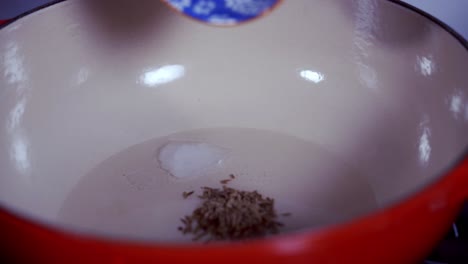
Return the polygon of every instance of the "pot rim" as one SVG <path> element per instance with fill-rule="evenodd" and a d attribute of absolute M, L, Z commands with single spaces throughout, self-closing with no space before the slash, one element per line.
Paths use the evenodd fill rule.
<path fill-rule="evenodd" d="M 158 249 L 168 251 L 165 253 L 180 253 L 181 249 L 197 252 L 216 249 L 227 250 L 240 250 L 254 254 L 260 250 L 271 253 L 271 249 L 276 248 L 278 244 L 287 241 L 295 244 L 299 242 L 308 244 L 318 242 L 332 236 L 337 236 L 341 233 L 353 233 L 361 231 L 371 224 L 375 226 L 385 226 L 391 218 L 404 217 L 405 212 L 428 202 L 442 190 L 446 191 L 454 198 L 450 201 L 461 203 L 468 198 L 468 153 L 468 146 L 456 160 L 440 173 L 440 176 L 416 189 L 387 206 L 351 220 L 336 224 L 317 228 L 310 228 L 302 231 L 278 235 L 271 238 L 253 240 L 245 242 L 215 243 L 207 245 L 167 242 L 130 240 L 122 238 L 111 238 L 101 235 L 85 234 L 63 229 L 52 224 L 36 219 L 0 203 L 0 217 L 38 235 L 48 236 L 52 239 L 89 244 L 95 246 L 107 246 L 111 245 L 123 248 L 142 249 Z M 439 26 L 451 35 L 468 51 L 468 41 L 460 34 L 441 20 L 422 10 L 407 3 L 397 0 L 386 0 L 391 3 L 402 7 L 421 16 Z M 5 20 L 0 20 L 0 30 L 20 19 L 33 13 L 63 2 L 68 0 L 53 0 L 21 14 L 13 18 Z M 277 6 L 280 3 L 285 4 L 283 0 L 279 0 Z M 459 184 L 465 180 L 465 185 Z"/>

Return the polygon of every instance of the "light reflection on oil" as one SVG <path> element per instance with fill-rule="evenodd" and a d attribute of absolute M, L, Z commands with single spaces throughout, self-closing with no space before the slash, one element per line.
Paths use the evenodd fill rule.
<path fill-rule="evenodd" d="M 462 109 L 463 104 L 462 100 L 462 96 L 460 94 L 456 94 L 452 96 L 450 104 L 450 109 L 456 118 L 458 116 Z"/>
<path fill-rule="evenodd" d="M 452 93 L 447 97 L 446 102 L 448 109 L 452 115 L 455 120 L 460 121 L 464 121 L 464 122 L 468 121 L 468 98 L 465 93 L 464 89 L 458 88 L 456 88 L 453 93 Z"/>
<path fill-rule="evenodd" d="M 9 118 L 7 122 L 7 131 L 10 133 L 14 133 L 14 132 L 18 127 L 21 122 L 23 115 L 25 111 L 26 99 L 25 97 L 22 97 L 16 104 L 10 112 L 9 114 Z"/>
<path fill-rule="evenodd" d="M 154 87 L 159 85 L 168 83 L 179 79 L 185 75 L 185 67 L 182 65 L 166 65 L 156 69 L 151 69 L 144 72 L 139 78 L 138 83 L 142 84 L 148 87 Z"/>
<path fill-rule="evenodd" d="M 417 61 L 416 66 L 419 71 L 422 75 L 427 77 L 432 75 L 435 71 L 436 67 L 435 63 L 431 55 L 427 56 L 417 56 Z"/>
<path fill-rule="evenodd" d="M 10 157 L 12 158 L 16 165 L 17 170 L 24 174 L 28 172 L 29 172 L 30 167 L 29 150 L 29 146 L 26 140 L 26 139 L 19 135 L 15 135 L 13 138 L 11 147 L 10 152 Z"/>
<path fill-rule="evenodd" d="M 460 120 L 465 119 L 463 120 L 468 121 L 468 101 L 463 91 L 464 90 L 457 89 L 448 99 L 448 101 L 449 109 L 453 116 L 456 120 Z"/>
<path fill-rule="evenodd" d="M 84 67 L 83 67 L 77 72 L 75 82 L 77 86 L 81 86 L 83 84 L 88 80 L 90 74 L 90 70 L 88 68 Z"/>
<path fill-rule="evenodd" d="M 359 75 L 360 80 L 364 86 L 374 90 L 378 88 L 378 75 L 376 71 L 369 61 L 370 54 L 374 45 L 375 37 L 375 32 L 377 32 L 378 22 L 379 17 L 377 13 L 379 1 L 371 0 L 358 0 L 353 3 L 356 5 L 354 31 L 353 48 L 355 60 Z"/>
<path fill-rule="evenodd" d="M 421 165 L 425 165 L 424 166 L 428 165 L 430 159 L 431 153 L 431 149 L 432 151 L 430 140 L 431 134 L 431 130 L 429 126 L 429 120 L 426 116 L 420 124 L 420 132 L 418 148 L 419 154 L 419 158 Z"/>
<path fill-rule="evenodd" d="M 20 84 L 26 80 L 26 72 L 25 74 L 23 59 L 19 52 L 19 47 L 17 43 L 12 42 L 7 45 L 3 60 L 4 70 L 4 75 L 6 79 L 9 84 Z"/>
<path fill-rule="evenodd" d="M 16 168 L 21 174 L 25 175 L 29 174 L 31 164 L 30 159 L 30 148 L 28 143 L 27 136 L 21 125 L 22 120 L 27 107 L 27 101 L 29 89 L 28 86 L 28 75 L 24 65 L 24 59 L 21 52 L 21 47 L 15 42 L 11 42 L 6 45 L 2 63 L 4 69 L 3 74 L 8 85 L 15 89 L 16 95 L 16 103 L 10 110 L 6 126 L 7 133 L 10 138 L 8 139 L 11 144 L 9 147 L 9 154 L 10 158 L 14 163 Z"/>
<path fill-rule="evenodd" d="M 300 77 L 307 81 L 308 81 L 315 83 L 319 83 L 321 82 L 325 79 L 325 75 L 322 73 L 316 71 L 308 70 L 301 70 L 299 73 Z"/>
<path fill-rule="evenodd" d="M 377 74 L 377 73 L 374 68 L 367 64 L 358 61 L 357 64 L 359 69 L 359 73 L 360 81 L 364 84 L 369 88 L 373 89 L 377 88 L 378 83 Z"/>

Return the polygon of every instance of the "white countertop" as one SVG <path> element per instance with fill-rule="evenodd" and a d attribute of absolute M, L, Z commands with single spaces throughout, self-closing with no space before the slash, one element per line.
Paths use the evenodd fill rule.
<path fill-rule="evenodd" d="M 468 0 L 403 0 L 429 13 L 443 21 L 454 29 L 467 39 L 468 39 Z M 0 0 L 0 19 L 5 19 L 10 18 L 38 6 L 51 2 L 51 0 Z"/>

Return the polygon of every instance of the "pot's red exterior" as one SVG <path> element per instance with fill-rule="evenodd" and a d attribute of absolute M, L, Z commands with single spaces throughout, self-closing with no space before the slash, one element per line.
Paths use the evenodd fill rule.
<path fill-rule="evenodd" d="M 9 263 L 82 263 L 183 263 L 231 263 L 235 264 L 251 262 L 276 263 L 392 263 L 419 263 L 444 234 L 457 214 L 468 193 L 468 159 L 464 159 L 457 167 L 436 183 L 398 205 L 350 223 L 294 235 L 281 236 L 274 239 L 237 244 L 185 246 L 158 245 L 112 242 L 64 233 L 41 226 L 12 215 L 5 211 L 0 211 L 1 256 L 8 258 Z"/>

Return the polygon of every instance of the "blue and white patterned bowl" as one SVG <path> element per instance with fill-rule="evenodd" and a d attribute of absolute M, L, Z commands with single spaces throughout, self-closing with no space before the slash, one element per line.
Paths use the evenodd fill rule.
<path fill-rule="evenodd" d="M 253 19 L 263 14 L 274 7 L 274 6 L 282 0 L 163 0 L 168 3 L 168 4 L 186 15 L 206 23 L 216 25 L 233 25 Z"/>

